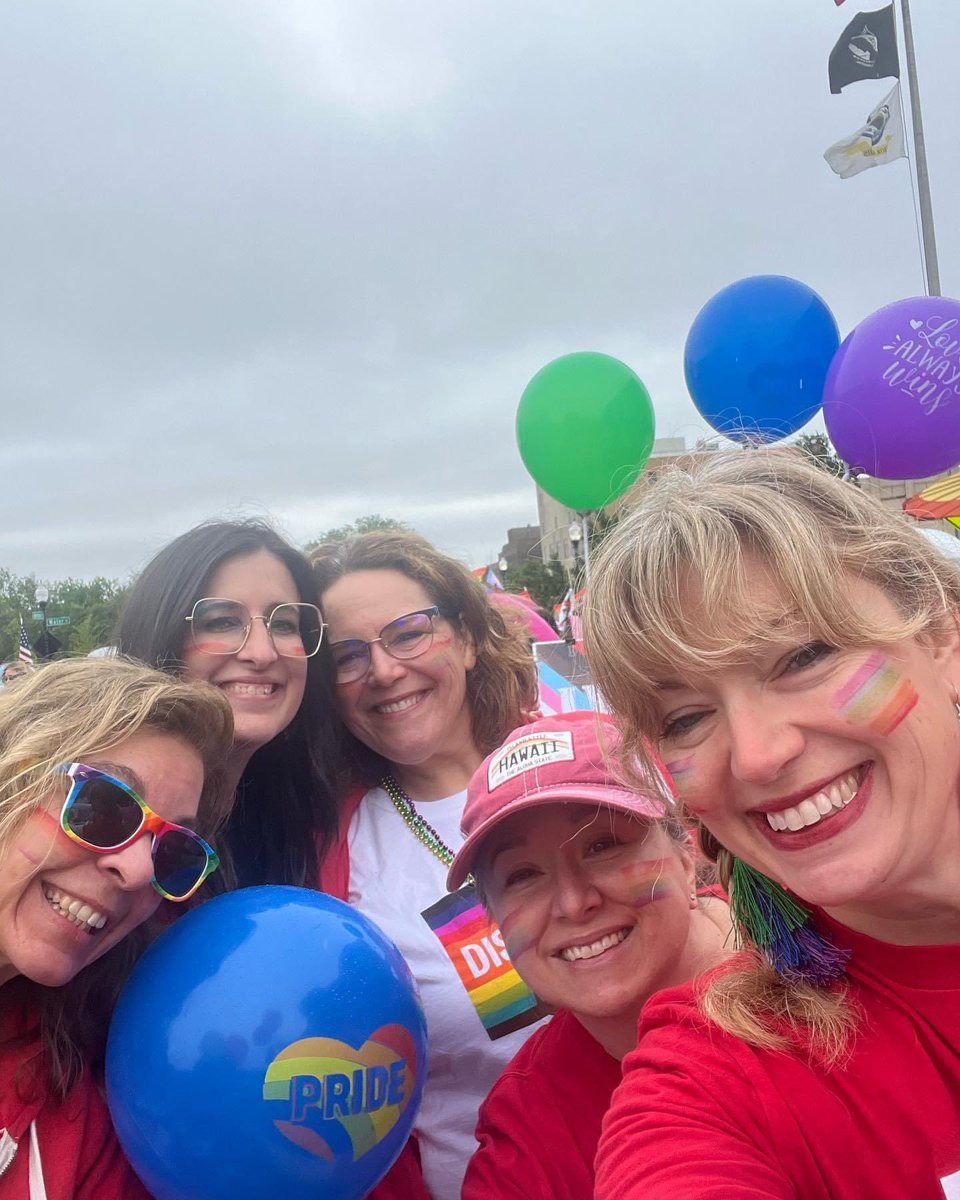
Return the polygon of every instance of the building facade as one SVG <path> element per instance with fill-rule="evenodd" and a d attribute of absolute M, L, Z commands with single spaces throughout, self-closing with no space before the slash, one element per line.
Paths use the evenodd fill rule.
<path fill-rule="evenodd" d="M 539 525 L 527 525 L 523 527 L 516 527 L 507 530 L 507 540 L 501 548 L 499 561 L 506 564 L 506 568 L 517 568 L 530 561 L 542 561 L 541 542 L 541 529 Z"/>
<path fill-rule="evenodd" d="M 580 514 L 556 501 L 537 486 L 537 501 L 540 523 L 542 555 L 544 563 L 556 559 L 574 575 L 578 575 L 583 565 L 583 539 L 571 539 L 571 529 L 582 529 L 582 519 Z M 688 451 L 683 437 L 656 438 L 650 457 L 637 480 L 627 492 L 604 511 L 611 513 L 641 493 L 664 467 L 689 459 L 691 455 L 713 452 L 714 447 L 704 447 Z"/>
<path fill-rule="evenodd" d="M 571 541 L 570 530 L 583 527 L 581 515 L 550 497 L 538 486 L 537 495 L 542 557 L 545 563 L 557 558 L 570 573 L 572 582 L 580 576 L 583 565 L 583 540 Z M 636 499 L 665 467 L 688 462 L 693 457 L 716 452 L 717 445 L 699 445 L 694 449 L 688 450 L 682 437 L 656 439 L 650 458 L 634 485 L 605 511 L 612 512 Z M 904 502 L 932 483 L 956 473 L 952 470 L 934 477 L 904 481 L 892 481 L 863 476 L 857 483 L 864 492 L 876 498 L 884 507 L 897 512 L 906 522 L 914 520 L 902 511 Z M 922 528 L 943 530 L 953 536 L 960 536 L 960 530 L 947 521 L 921 521 Z"/>

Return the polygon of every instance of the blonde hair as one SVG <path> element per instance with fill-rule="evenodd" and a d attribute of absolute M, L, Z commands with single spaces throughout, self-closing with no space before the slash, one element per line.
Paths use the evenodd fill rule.
<path fill-rule="evenodd" d="M 595 682 L 622 724 L 625 767 L 635 757 L 645 760 L 643 738 L 660 739 L 657 681 L 734 665 L 777 636 L 783 621 L 797 618 L 808 624 L 813 635 L 836 647 L 864 647 L 914 636 L 935 636 L 949 615 L 960 610 L 960 571 L 913 528 L 856 488 L 806 463 L 797 451 L 759 449 L 705 453 L 686 470 L 672 468 L 656 479 L 607 538 L 595 559 L 584 623 L 585 640 Z M 701 998 L 704 1011 L 720 1026 L 755 1046 L 783 1046 L 785 1026 L 830 1062 L 841 1056 L 855 1021 L 842 989 L 827 990 L 783 980 L 756 956 L 748 955 L 733 969 L 714 978 Z M 887 596 L 897 613 L 891 619 L 868 617 L 848 603 L 850 576 L 874 585 Z M 759 609 L 746 568 L 747 556 L 759 558 L 776 581 L 781 603 Z M 704 826 L 699 827 L 701 847 L 718 866 L 722 884 L 729 883 L 729 856 Z M 690 604 L 688 582 L 696 581 L 696 603 Z"/>
<path fill-rule="evenodd" d="M 0 863 L 29 816 L 49 795 L 52 786 L 65 787 L 58 766 L 104 752 L 145 729 L 177 738 L 197 752 L 204 766 L 204 782 L 198 809 L 198 831 L 213 837 L 228 813 L 233 799 L 224 786 L 223 769 L 233 736 L 232 713 L 227 699 L 212 686 L 184 682 L 130 660 L 113 657 L 61 661 L 43 667 L 8 692 L 0 693 Z M 43 1064 L 34 1064 L 56 1093 L 63 1096 L 78 1077 L 84 1063 L 96 1062 L 101 1054 L 114 998 L 146 941 L 146 931 L 137 929 L 63 988 L 46 988 L 26 980 L 18 981 L 40 1013 Z"/>
<path fill-rule="evenodd" d="M 375 531 L 318 547 L 309 555 L 318 579 L 322 609 L 324 591 L 339 579 L 360 570 L 393 570 L 420 584 L 436 606 L 456 614 L 454 624 L 472 639 L 477 661 L 468 673 L 466 686 L 474 740 L 483 756 L 492 751 L 511 730 L 527 721 L 537 706 L 537 675 L 525 630 L 517 624 L 507 622 L 502 611 L 488 603 L 482 586 L 462 564 L 442 553 L 421 535 L 410 532 Z"/>
<path fill-rule="evenodd" d="M 198 831 L 212 837 L 229 811 L 230 797 L 224 794 L 219 774 L 232 741 L 232 713 L 224 695 L 212 687 L 185 682 L 124 658 L 65 660 L 40 668 L 9 693 L 0 693 L 0 859 L 26 818 L 47 796 L 59 765 L 105 751 L 143 729 L 161 732 L 181 739 L 198 753 L 204 765 L 205 780 L 197 818 Z"/>

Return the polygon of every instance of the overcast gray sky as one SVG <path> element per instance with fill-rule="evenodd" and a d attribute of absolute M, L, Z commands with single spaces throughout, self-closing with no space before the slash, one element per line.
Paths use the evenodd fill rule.
<path fill-rule="evenodd" d="M 753 273 L 789 273 L 820 291 L 845 332 L 881 304 L 923 291 L 908 168 L 903 160 L 841 182 L 821 159 L 825 147 L 856 130 L 893 81 L 864 82 L 829 95 L 828 52 L 859 7 L 825 0 L 582 0 L 156 0 L 36 0 L 6 6 L 0 42 L 3 282 L 0 327 L 5 451 L 0 566 L 44 577 L 129 575 L 170 538 L 207 516 L 270 512 L 294 541 L 373 511 L 404 519 L 473 566 L 498 552 L 508 526 L 536 522 L 535 496 L 513 438 L 516 404 L 529 377 L 556 354 L 592 348 L 624 358 L 648 383 L 662 436 L 708 433 L 686 394 L 682 376 L 683 340 L 698 309 L 718 288 Z M 957 219 L 960 3 L 912 0 L 944 292 L 960 293 L 960 223 Z"/>

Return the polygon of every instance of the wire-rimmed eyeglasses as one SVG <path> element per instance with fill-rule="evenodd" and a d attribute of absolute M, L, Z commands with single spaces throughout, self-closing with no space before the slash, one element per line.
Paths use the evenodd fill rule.
<path fill-rule="evenodd" d="M 219 597 L 207 597 L 197 601 L 186 621 L 190 624 L 192 646 L 198 651 L 212 655 L 230 655 L 239 653 L 246 644 L 255 619 L 263 622 L 278 655 L 291 658 L 313 657 L 319 649 L 325 627 L 318 606 L 308 603 L 283 603 L 276 606 L 267 616 L 252 614 L 243 602 Z"/>
<path fill-rule="evenodd" d="M 434 606 L 397 617 L 381 629 L 378 637 L 369 641 L 353 638 L 331 643 L 330 647 L 338 683 L 348 683 L 362 678 L 371 666 L 371 647 L 378 642 L 387 654 L 398 660 L 412 659 L 424 654 L 432 644 L 434 636 L 434 619 L 438 617 L 455 620 L 456 616 L 438 606 Z"/>

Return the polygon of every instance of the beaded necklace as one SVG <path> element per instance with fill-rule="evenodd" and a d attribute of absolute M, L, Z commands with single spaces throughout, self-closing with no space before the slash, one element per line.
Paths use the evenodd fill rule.
<path fill-rule="evenodd" d="M 437 831 L 423 817 L 416 808 L 413 801 L 403 790 L 389 773 L 381 780 L 380 785 L 389 797 L 402 819 L 411 831 L 431 853 L 447 866 L 451 865 L 455 856 L 453 850 L 447 846 Z M 467 877 L 467 883 L 473 885 L 473 875 Z"/>

